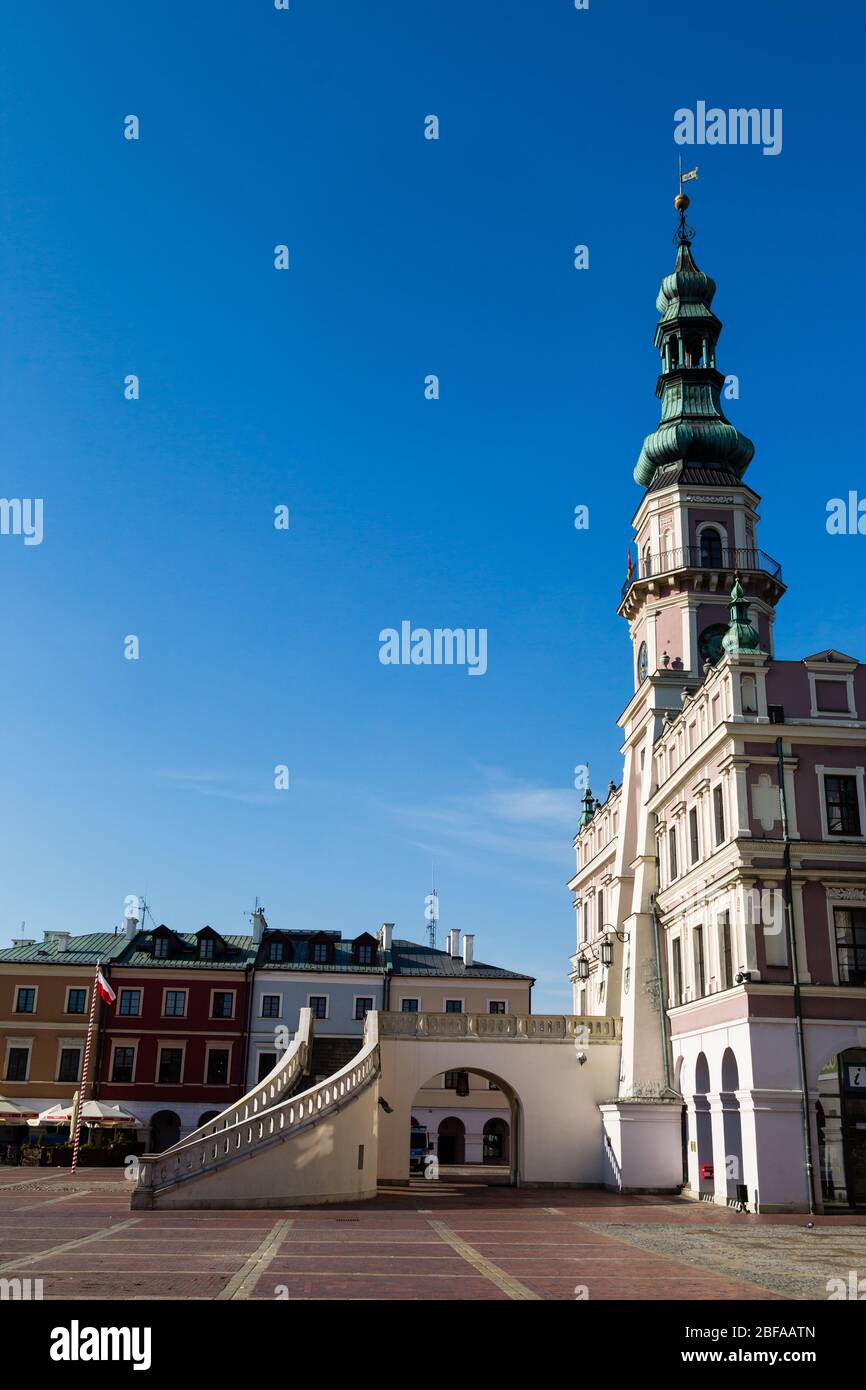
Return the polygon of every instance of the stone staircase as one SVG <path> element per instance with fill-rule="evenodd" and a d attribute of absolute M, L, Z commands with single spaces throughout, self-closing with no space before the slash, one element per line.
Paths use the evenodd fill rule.
<path fill-rule="evenodd" d="M 368 1014 L 363 1041 L 341 1038 L 314 1038 L 311 1010 L 302 1009 L 295 1038 L 270 1074 L 221 1114 L 161 1154 L 142 1155 L 131 1203 L 133 1210 L 165 1209 L 287 1207 L 369 1199 L 375 1195 L 379 1072 L 378 1014 Z"/>

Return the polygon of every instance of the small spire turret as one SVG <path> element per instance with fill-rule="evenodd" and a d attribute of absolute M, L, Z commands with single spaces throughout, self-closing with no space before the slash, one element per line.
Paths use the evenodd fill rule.
<path fill-rule="evenodd" d="M 760 637 L 749 617 L 748 606 L 740 580 L 738 575 L 731 590 L 730 623 L 727 631 L 722 638 L 722 649 L 729 655 L 761 653 Z"/>

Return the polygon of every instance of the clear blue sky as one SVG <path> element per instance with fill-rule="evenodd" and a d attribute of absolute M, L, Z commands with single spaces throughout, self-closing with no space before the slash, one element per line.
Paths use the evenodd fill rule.
<path fill-rule="evenodd" d="M 796 658 L 830 645 L 866 656 L 861 580 L 866 540 L 825 534 L 826 499 L 866 485 L 862 440 L 862 4 L 735 0 L 719 7 L 595 0 L 581 13 L 569 1 L 292 0 L 288 14 L 261 0 L 133 4 L 7 6 L 2 19 L 2 496 L 44 498 L 44 544 L 0 536 L 4 672 L 0 814 L 0 939 L 62 925 L 76 931 L 112 928 L 128 892 L 147 893 L 156 917 L 181 930 L 243 931 L 257 893 L 274 925 L 362 930 L 393 919 L 399 934 L 420 939 L 432 858 L 436 860 L 443 929 L 475 930 L 477 956 L 537 974 L 536 1008 L 567 1009 L 575 763 L 589 760 L 596 792 L 621 775 L 616 717 L 631 692 L 627 627 L 614 615 L 638 492 L 631 473 L 643 438 L 657 423 L 654 295 L 673 262 L 674 110 L 687 104 L 783 108 L 783 151 L 705 146 L 692 192 L 696 258 L 719 282 L 720 368 L 741 378 L 731 416 L 758 444 L 748 481 L 763 495 L 762 546 L 783 563 L 789 588 L 777 624 L 778 654 Z M 419 626 L 486 627 L 489 671 L 381 666 L 378 632 L 407 618 Z M 291 271 L 273 270 L 274 244 L 290 245 Z M 591 506 L 590 532 L 574 531 L 575 504 Z M 141 400 L 123 400 L 123 378 L 140 374 Z M 590 270 L 572 269 L 574 244 L 590 246 Z M 273 507 L 291 507 L 291 531 L 273 529 Z M 441 400 L 423 399 L 426 374 L 441 376 Z M 273 767 L 289 765 L 290 791 L 273 790 Z M 123 139 L 123 117 L 140 116 L 139 142 Z M 123 659 L 125 635 L 140 637 L 140 661 Z M 423 140 L 423 119 L 440 118 L 440 141 Z"/>

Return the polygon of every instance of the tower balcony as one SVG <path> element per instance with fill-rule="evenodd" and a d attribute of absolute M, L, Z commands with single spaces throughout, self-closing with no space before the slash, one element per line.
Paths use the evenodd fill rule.
<path fill-rule="evenodd" d="M 639 560 L 633 569 L 630 578 L 622 586 L 620 612 L 629 617 L 635 606 L 635 602 L 642 592 L 655 592 L 659 586 L 657 580 L 673 584 L 676 576 L 690 576 L 690 587 L 708 592 L 724 592 L 730 588 L 734 574 L 763 576 L 768 595 L 774 603 L 784 590 L 781 565 L 764 551 L 750 548 L 688 546 L 671 549 Z"/>

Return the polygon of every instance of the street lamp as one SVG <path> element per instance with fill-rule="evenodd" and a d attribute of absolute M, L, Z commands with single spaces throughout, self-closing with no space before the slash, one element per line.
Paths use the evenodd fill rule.
<path fill-rule="evenodd" d="M 613 937 L 624 943 L 629 940 L 629 933 L 620 931 L 608 923 L 602 926 L 602 938 L 600 942 L 598 951 L 589 943 L 584 944 L 576 962 L 577 975 L 578 979 L 586 979 L 589 975 L 589 961 L 587 957 L 587 953 L 607 968 L 613 964 Z"/>

